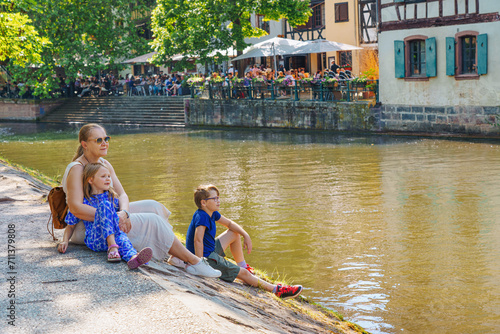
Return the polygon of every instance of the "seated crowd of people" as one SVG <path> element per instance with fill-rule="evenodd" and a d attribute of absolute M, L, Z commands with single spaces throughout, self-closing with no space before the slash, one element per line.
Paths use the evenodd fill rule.
<path fill-rule="evenodd" d="M 274 69 L 255 64 L 246 68 L 243 78 L 238 78 L 238 73 L 231 64 L 226 72 L 213 71 L 210 75 L 200 74 L 174 74 L 170 75 L 166 74 L 139 75 L 135 76 L 129 74 L 124 78 L 110 73 L 99 76 L 84 77 L 79 70 L 76 80 L 71 82 L 61 75 L 58 76 L 59 90 L 53 93 L 63 97 L 79 96 L 77 97 L 92 96 L 96 97 L 113 95 L 117 96 L 122 94 L 130 96 L 136 95 L 149 96 L 159 95 L 168 96 L 174 96 L 187 95 L 191 93 L 190 88 L 194 79 L 201 84 L 218 82 L 225 86 L 242 86 L 246 87 L 255 86 L 257 82 L 270 86 L 285 81 L 286 86 L 294 86 L 296 81 L 313 76 L 313 84 L 325 78 L 335 78 L 341 82 L 353 79 L 352 73 L 339 66 L 329 69 L 319 70 L 313 75 L 306 72 L 304 68 L 286 70 L 281 64 L 276 74 Z M 33 98 L 32 91 L 22 83 L 12 82 L 8 80 L 0 89 L 0 97 L 9 98 Z"/>
<path fill-rule="evenodd" d="M 29 86 L 27 86 L 23 83 L 19 83 L 14 81 L 9 80 L 3 84 L 4 85 L 0 84 L 0 98 L 24 98 L 28 99 L 33 97 L 32 92 L 32 91 Z"/>
<path fill-rule="evenodd" d="M 127 95 L 131 96 L 134 95 L 159 95 L 172 96 L 185 95 L 190 93 L 186 77 L 182 74 L 174 74 L 170 75 L 162 74 L 157 74 L 149 76 L 145 75 L 139 76 L 130 76 L 124 81 L 127 91 Z"/>

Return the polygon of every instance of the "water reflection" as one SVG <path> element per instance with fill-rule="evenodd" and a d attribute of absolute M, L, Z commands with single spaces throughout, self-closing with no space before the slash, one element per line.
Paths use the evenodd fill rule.
<path fill-rule="evenodd" d="M 132 200 L 153 198 L 165 203 L 172 212 L 172 222 L 176 230 L 185 233 L 194 209 L 192 191 L 200 183 L 212 182 L 221 188 L 221 212 L 242 224 L 253 237 L 254 250 L 247 259 L 252 265 L 305 286 L 304 294 L 335 310 L 374 333 L 495 333 L 500 328 L 500 287 L 497 282 L 500 273 L 498 216 L 500 200 L 499 146 L 494 142 L 443 141 L 418 138 L 364 137 L 335 136 L 325 133 L 270 131 L 186 131 L 125 134 L 129 129 L 107 129 L 113 136 L 109 157 Z M 0 143 L 0 154 L 16 162 L 39 169 L 50 175 L 60 175 L 77 146 L 75 129 L 58 138 Z"/>

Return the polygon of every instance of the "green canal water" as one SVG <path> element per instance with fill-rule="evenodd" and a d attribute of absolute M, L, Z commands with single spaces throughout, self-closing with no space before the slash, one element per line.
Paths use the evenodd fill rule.
<path fill-rule="evenodd" d="M 412 138 L 340 136 L 299 132 L 195 130 L 176 132 L 141 132 L 135 129 L 107 129 L 112 136 L 108 158 L 112 163 L 131 200 L 154 199 L 163 203 L 172 211 L 171 222 L 175 230 L 185 234 L 195 208 L 192 192 L 200 183 L 214 183 L 221 191 L 221 213 L 242 225 L 252 236 L 254 250 L 246 259 L 251 265 L 266 271 L 275 278 L 284 277 L 290 282 L 304 285 L 304 295 L 329 308 L 339 311 L 349 320 L 359 324 L 372 333 L 500 333 L 500 146 L 498 142 L 478 142 Z M 61 176 L 77 145 L 77 132 L 29 124 L 0 124 L 0 155 L 14 162 L 37 169 L 50 176 Z"/>

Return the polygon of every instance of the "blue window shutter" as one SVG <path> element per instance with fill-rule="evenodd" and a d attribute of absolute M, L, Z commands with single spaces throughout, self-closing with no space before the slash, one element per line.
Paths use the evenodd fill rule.
<path fill-rule="evenodd" d="M 480 34 L 482 35 L 478 35 L 476 40 L 477 42 L 477 73 L 480 75 L 487 74 L 487 58 L 488 54 L 487 49 L 487 34 Z"/>
<path fill-rule="evenodd" d="M 446 75 L 453 76 L 455 75 L 455 38 L 453 37 L 446 37 Z"/>
<path fill-rule="evenodd" d="M 425 40 L 425 46 L 426 68 L 426 76 L 429 77 L 435 77 L 437 74 L 437 69 L 436 48 L 436 39 L 437 38 L 433 37 Z"/>
<path fill-rule="evenodd" d="M 398 3 L 399 2 L 405 2 L 405 0 L 395 0 L 394 2 Z"/>
<path fill-rule="evenodd" d="M 395 42 L 394 40 L 395 54 L 395 77 L 398 78 L 404 78 L 405 76 L 405 58 L 404 45 L 404 41 L 402 41 L 396 40 Z"/>

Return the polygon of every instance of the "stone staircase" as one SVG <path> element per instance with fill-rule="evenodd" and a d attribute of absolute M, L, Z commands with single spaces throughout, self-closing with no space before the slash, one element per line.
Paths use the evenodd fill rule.
<path fill-rule="evenodd" d="M 184 104 L 184 99 L 179 97 L 149 96 L 120 96 L 118 97 L 110 96 L 108 97 L 88 97 L 80 98 L 76 97 L 68 100 L 65 104 L 52 111 L 40 120 L 40 122 L 49 123 L 92 123 L 122 125 L 153 126 L 160 127 L 175 127 L 180 128 L 185 127 Z"/>

